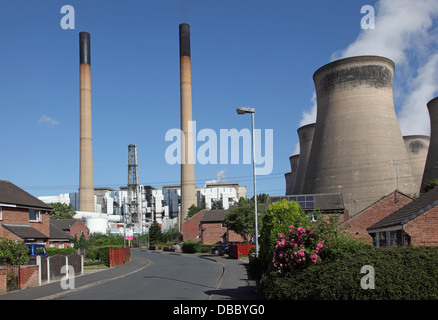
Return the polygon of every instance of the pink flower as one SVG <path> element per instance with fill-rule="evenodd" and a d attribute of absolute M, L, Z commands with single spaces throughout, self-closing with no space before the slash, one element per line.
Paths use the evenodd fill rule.
<path fill-rule="evenodd" d="M 304 228 L 300 227 L 298 227 L 297 232 L 300 233 L 304 233 L 306 230 Z"/>

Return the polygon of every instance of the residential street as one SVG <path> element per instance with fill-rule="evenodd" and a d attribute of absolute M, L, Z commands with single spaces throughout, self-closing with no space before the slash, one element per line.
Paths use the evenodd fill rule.
<path fill-rule="evenodd" d="M 60 281 L 38 287 L 13 292 L 0 296 L 0 300 L 34 299 L 55 300 L 249 300 L 261 299 L 254 292 L 254 281 L 248 281 L 245 265 L 249 262 L 210 255 L 183 254 L 177 253 L 148 251 L 141 249 L 131 249 L 131 262 L 121 266 L 76 277 L 74 281 L 74 289 L 66 290 L 62 289 Z"/>

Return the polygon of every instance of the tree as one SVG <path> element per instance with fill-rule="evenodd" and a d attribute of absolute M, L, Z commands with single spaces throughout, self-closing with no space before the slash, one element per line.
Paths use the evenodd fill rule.
<path fill-rule="evenodd" d="M 222 200 L 216 200 L 212 199 L 211 211 L 212 210 L 223 210 L 224 208 L 223 209 L 223 204 Z"/>
<path fill-rule="evenodd" d="M 424 193 L 425 193 L 431 190 L 437 186 L 438 184 L 438 179 L 436 178 L 428 180 L 427 180 L 424 185 Z"/>
<path fill-rule="evenodd" d="M 50 215 L 50 219 L 72 219 L 73 217 L 76 213 L 74 209 L 71 206 L 64 203 L 58 203 L 52 203 L 50 204 L 53 209 L 54 209 Z"/>
<path fill-rule="evenodd" d="M 185 219 L 186 220 L 188 220 L 193 216 L 199 212 L 206 207 L 204 205 L 204 208 L 200 208 L 198 207 L 194 204 L 192 204 L 189 208 L 188 213 Z"/>
<path fill-rule="evenodd" d="M 87 249 L 89 245 L 88 242 L 85 237 L 84 233 L 81 233 L 81 235 L 78 242 L 78 247 L 76 248 Z M 75 236 L 76 238 L 76 235 Z"/>
<path fill-rule="evenodd" d="M 170 242 L 177 243 L 182 241 L 182 234 L 179 230 L 178 227 L 174 227 L 170 229 L 162 234 L 162 240 L 165 242 Z"/>
<path fill-rule="evenodd" d="M 253 201 L 240 198 L 238 206 L 229 210 L 225 217 L 225 223 L 228 229 L 233 231 L 242 236 L 246 240 L 244 241 L 249 241 L 255 233 L 255 218 L 254 205 Z M 258 206 L 258 213 L 262 212 L 260 203 Z M 259 226 L 261 221 L 258 218 Z"/>
<path fill-rule="evenodd" d="M 149 229 L 149 241 L 152 243 L 156 243 L 156 244 L 162 241 L 162 233 L 161 228 L 157 222 L 158 221 L 153 221 L 153 222 L 150 228 Z"/>
<path fill-rule="evenodd" d="M 0 238 L 0 261 L 5 259 L 8 264 L 13 265 L 22 265 L 26 264 L 29 258 L 28 253 L 29 255 L 29 249 L 24 242 L 13 241 L 6 238 Z"/>

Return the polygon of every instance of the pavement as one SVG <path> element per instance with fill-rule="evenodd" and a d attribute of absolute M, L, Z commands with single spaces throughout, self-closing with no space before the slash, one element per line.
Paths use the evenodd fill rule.
<path fill-rule="evenodd" d="M 75 291 L 75 292 L 121 278 L 144 269 L 152 262 L 146 258 L 132 254 L 130 262 L 116 267 L 99 271 L 89 272 L 86 271 L 83 275 L 79 275 L 74 278 L 74 289 L 63 289 L 60 280 L 35 287 L 9 292 L 0 296 L 0 300 L 54 300 Z M 264 299 L 255 293 L 255 281 L 248 279 L 247 270 L 248 260 L 240 260 L 212 255 L 201 255 L 198 257 L 212 260 L 221 265 L 223 269 L 223 272 L 219 282 L 217 288 L 208 292 L 209 296 L 209 300 L 259 300 Z M 170 254 L 163 251 L 162 254 Z M 133 249 L 137 251 L 143 249 Z"/>

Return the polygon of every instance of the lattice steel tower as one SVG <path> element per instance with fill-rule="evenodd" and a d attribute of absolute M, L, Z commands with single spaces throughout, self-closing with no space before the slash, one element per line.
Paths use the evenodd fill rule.
<path fill-rule="evenodd" d="M 132 144 L 128 146 L 128 213 L 126 219 L 127 226 L 131 226 L 135 224 L 141 223 L 141 213 L 139 209 L 138 175 L 137 152 L 137 146 Z"/>

